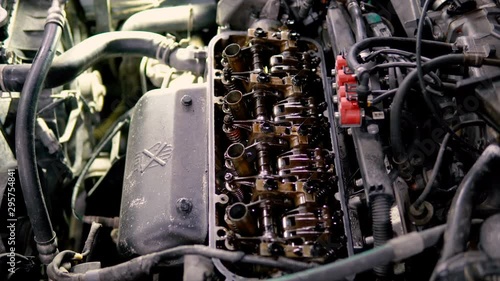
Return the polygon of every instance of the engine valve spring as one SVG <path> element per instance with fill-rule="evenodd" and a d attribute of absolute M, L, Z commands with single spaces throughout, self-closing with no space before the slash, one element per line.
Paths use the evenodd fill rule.
<path fill-rule="evenodd" d="M 244 200 L 244 194 L 241 188 L 236 188 L 238 189 L 235 189 L 232 193 L 240 202 Z"/>
<path fill-rule="evenodd" d="M 224 116 L 223 125 L 223 130 L 227 137 L 231 143 L 240 143 L 242 139 L 242 133 L 240 128 L 234 126 L 232 116 L 228 114 Z"/>
<path fill-rule="evenodd" d="M 242 202 L 244 199 L 244 193 L 241 187 L 235 185 L 234 183 L 226 182 L 225 185 L 226 189 L 232 194 L 237 201 Z"/>
<path fill-rule="evenodd" d="M 223 71 L 222 83 L 225 89 L 229 92 L 235 90 L 237 90 L 237 86 L 233 78 L 231 77 L 232 75 L 231 69 L 227 68 L 224 68 Z"/>

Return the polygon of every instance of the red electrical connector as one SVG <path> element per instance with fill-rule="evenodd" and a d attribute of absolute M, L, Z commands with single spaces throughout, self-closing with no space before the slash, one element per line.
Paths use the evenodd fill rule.
<path fill-rule="evenodd" d="M 336 78 L 335 76 L 337 98 L 338 102 L 338 118 L 340 126 L 345 127 L 361 126 L 362 118 L 361 110 L 357 101 L 355 90 L 357 82 L 356 77 L 348 67 L 346 59 L 342 56 L 337 56 L 335 68 L 336 70 Z"/>

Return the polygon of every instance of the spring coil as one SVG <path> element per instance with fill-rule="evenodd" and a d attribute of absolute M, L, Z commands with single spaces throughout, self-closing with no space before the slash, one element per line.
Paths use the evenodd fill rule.
<path fill-rule="evenodd" d="M 233 90 L 237 90 L 237 88 L 236 84 L 234 80 L 231 76 L 232 76 L 232 70 L 229 68 L 225 67 L 223 70 L 223 73 L 222 82 L 227 92 L 229 92 Z"/>
<path fill-rule="evenodd" d="M 244 194 L 241 188 L 237 188 L 232 191 L 232 195 L 240 202 L 242 202 L 244 199 Z"/>
<path fill-rule="evenodd" d="M 223 130 L 226 136 L 231 143 L 240 143 L 242 138 L 241 135 L 241 129 L 236 127 L 230 127 L 226 125 L 224 125 Z"/>
<path fill-rule="evenodd" d="M 237 90 L 237 88 L 236 84 L 233 79 L 229 79 L 231 80 L 223 80 L 223 83 L 224 87 L 228 93 L 229 92 L 235 90 Z"/>
<path fill-rule="evenodd" d="M 223 121 L 224 125 L 223 126 L 223 130 L 226 136 L 231 143 L 240 143 L 242 139 L 242 133 L 240 128 L 233 125 L 233 118 L 230 114 L 226 114 Z"/>

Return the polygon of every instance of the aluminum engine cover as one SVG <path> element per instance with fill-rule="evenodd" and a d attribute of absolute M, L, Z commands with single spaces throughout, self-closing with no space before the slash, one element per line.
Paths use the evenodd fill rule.
<path fill-rule="evenodd" d="M 206 86 L 197 86 L 191 88 L 172 90 L 153 90 L 144 95 L 137 104 L 131 122 L 128 141 L 126 165 L 121 204 L 119 238 L 119 250 L 126 255 L 142 255 L 174 247 L 180 245 L 202 243 L 206 240 L 208 224 L 208 182 L 207 178 L 208 162 L 208 118 Z"/>

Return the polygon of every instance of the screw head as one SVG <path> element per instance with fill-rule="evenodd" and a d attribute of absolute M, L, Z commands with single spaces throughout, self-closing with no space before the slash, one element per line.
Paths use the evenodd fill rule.
<path fill-rule="evenodd" d="M 261 131 L 264 133 L 269 133 L 273 132 L 273 128 L 272 125 L 266 122 L 265 122 L 261 124 Z"/>
<path fill-rule="evenodd" d="M 270 80 L 270 78 L 266 73 L 262 72 L 260 73 L 259 73 L 257 77 L 257 81 L 261 83 L 268 83 Z"/>
<path fill-rule="evenodd" d="M 261 38 L 266 36 L 267 35 L 267 31 L 266 33 L 262 28 L 257 28 L 254 33 L 254 36 L 257 37 Z"/>
<path fill-rule="evenodd" d="M 193 205 L 190 199 L 186 198 L 181 198 L 177 200 L 177 202 L 176 206 L 178 211 L 185 214 L 189 214 L 192 210 Z"/>
<path fill-rule="evenodd" d="M 183 97 L 182 95 L 181 101 L 182 105 L 187 106 L 193 105 L 192 104 L 192 97 L 188 95 L 184 95 Z"/>

